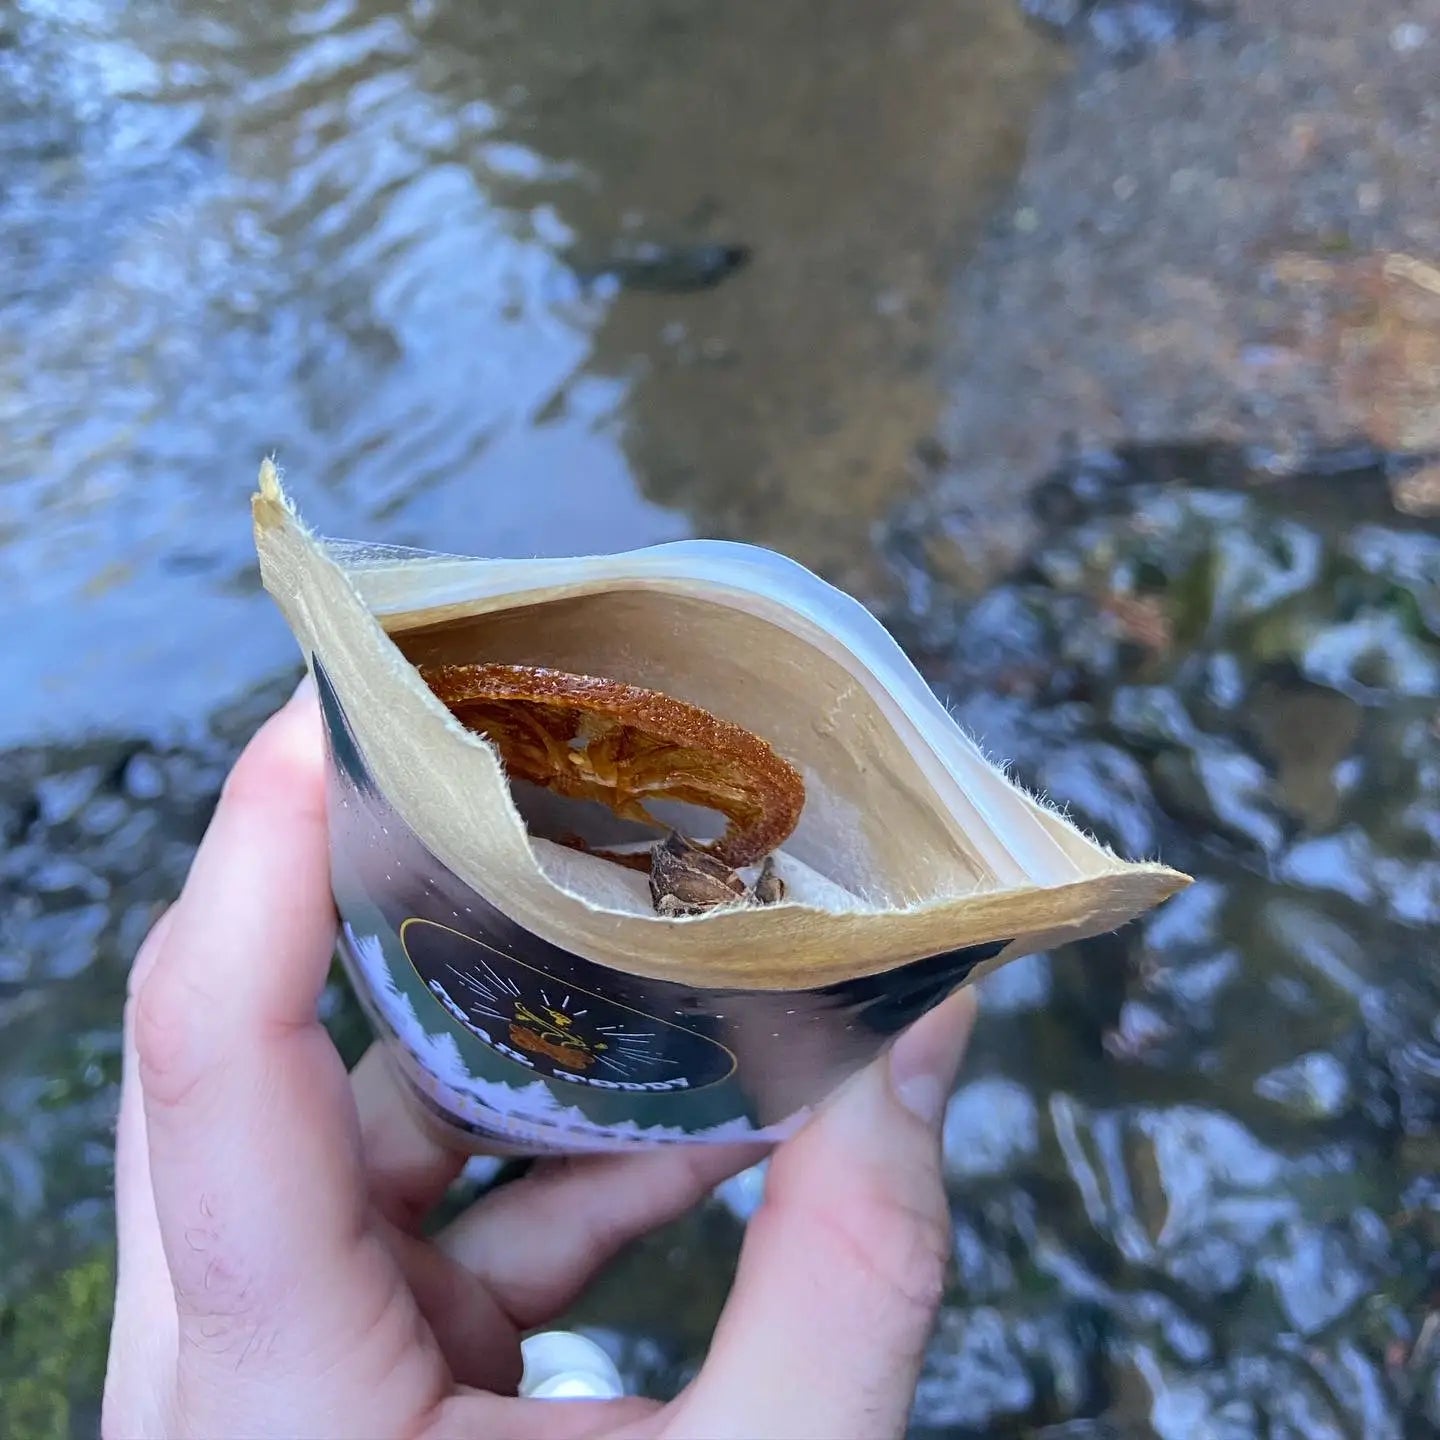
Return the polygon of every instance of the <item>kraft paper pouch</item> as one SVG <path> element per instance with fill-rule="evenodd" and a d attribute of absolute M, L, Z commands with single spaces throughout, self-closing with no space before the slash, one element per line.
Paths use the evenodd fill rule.
<path fill-rule="evenodd" d="M 699 541 L 579 559 L 488 560 L 319 538 L 304 528 L 268 461 L 252 508 L 263 582 L 287 618 L 318 685 L 327 735 L 332 874 L 347 973 L 422 1115 L 450 1142 L 479 1151 L 539 1154 L 643 1148 L 666 1143 L 783 1138 L 827 1094 L 940 999 L 1016 957 L 1119 926 L 1189 883 L 1173 869 L 1121 860 L 1010 782 L 960 730 L 879 623 L 860 605 L 785 558 L 749 546 Z M 802 773 L 806 797 L 798 824 L 773 860 L 787 893 L 776 905 L 730 907 L 682 918 L 657 914 L 644 874 L 553 840 L 552 796 L 510 783 L 495 747 L 460 724 L 421 679 L 417 665 L 479 662 L 548 667 L 661 691 L 754 732 Z"/>

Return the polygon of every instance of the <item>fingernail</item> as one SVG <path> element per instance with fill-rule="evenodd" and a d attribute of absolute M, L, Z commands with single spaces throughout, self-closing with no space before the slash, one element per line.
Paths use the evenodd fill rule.
<path fill-rule="evenodd" d="M 902 1105 L 931 1127 L 939 1127 L 967 1044 L 976 1009 L 974 994 L 967 989 L 945 1001 L 903 1033 L 890 1052 L 890 1075 L 895 1096 Z"/>
<path fill-rule="evenodd" d="M 286 704 L 302 703 L 308 700 L 315 690 L 315 683 L 312 675 L 307 670 L 300 680 Z"/>

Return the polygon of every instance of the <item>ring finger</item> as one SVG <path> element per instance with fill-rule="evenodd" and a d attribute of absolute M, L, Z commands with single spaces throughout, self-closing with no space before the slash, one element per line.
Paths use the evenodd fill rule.
<path fill-rule="evenodd" d="M 421 1125 L 403 1092 L 382 1044 L 372 1044 L 351 1073 L 351 1085 L 359 1121 L 364 1163 L 372 1201 L 385 1219 L 402 1231 L 415 1235 L 466 1164 L 467 1155 L 442 1144 Z"/>

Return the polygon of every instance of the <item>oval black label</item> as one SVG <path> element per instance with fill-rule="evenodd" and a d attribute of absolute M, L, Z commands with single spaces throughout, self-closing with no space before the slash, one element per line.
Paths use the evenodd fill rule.
<path fill-rule="evenodd" d="M 424 918 L 406 919 L 398 932 L 407 957 L 424 984 L 456 1021 L 495 1050 L 547 1077 L 599 1089 L 651 1092 L 693 1091 L 722 1082 L 734 1072 L 734 1054 L 718 1041 L 667 1020 L 644 1013 L 541 971 L 481 940 Z"/>

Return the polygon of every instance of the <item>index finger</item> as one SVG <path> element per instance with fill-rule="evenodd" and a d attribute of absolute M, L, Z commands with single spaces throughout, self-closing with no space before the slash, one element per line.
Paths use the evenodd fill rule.
<path fill-rule="evenodd" d="M 240 1033 L 258 1028 L 272 1034 L 312 1024 L 334 947 L 336 921 L 330 896 L 323 740 L 313 689 L 306 685 L 260 729 L 233 767 L 173 911 L 164 944 L 141 990 L 140 1041 L 147 1094 L 171 1100 L 219 1053 L 232 1049 Z"/>
<path fill-rule="evenodd" d="M 322 738 L 314 695 L 297 695 L 252 741 L 230 775 L 136 1006 L 134 1038 L 139 1060 L 156 1209 L 186 1345 L 181 1357 L 223 1353 L 248 1342 L 260 1325 L 344 1330 L 332 1316 L 345 1288 L 317 1278 L 344 1268 L 336 1249 L 353 1243 L 364 1227 L 365 1201 L 353 1104 L 343 1063 L 317 1018 L 317 1003 L 333 952 L 335 925 L 329 882 Z"/>

